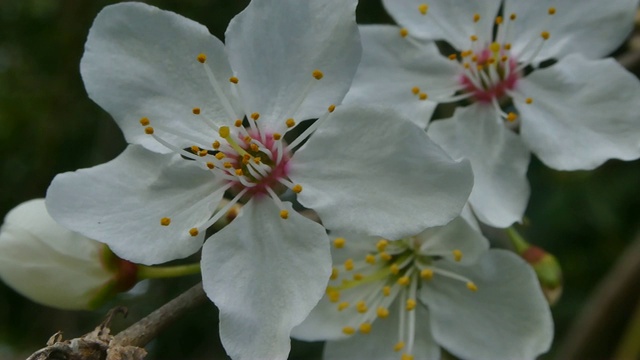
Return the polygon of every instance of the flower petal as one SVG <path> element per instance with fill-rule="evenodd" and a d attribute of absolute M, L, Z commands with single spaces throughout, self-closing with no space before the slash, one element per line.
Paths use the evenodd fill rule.
<path fill-rule="evenodd" d="M 638 0 L 617 0 L 603 4 L 601 0 L 582 0 L 578 6 L 574 0 L 539 0 L 535 1 L 505 0 L 504 10 L 506 14 L 517 13 L 517 20 L 509 24 L 511 33 L 515 36 L 512 42 L 513 52 L 519 55 L 521 60 L 530 58 L 536 50 L 536 46 L 529 46 L 525 48 L 532 39 L 539 38 L 542 31 L 549 31 L 550 37 L 536 56 L 534 62 L 538 63 L 546 59 L 554 58 L 558 59 L 573 53 L 578 53 L 588 58 L 600 58 L 610 54 L 621 45 L 633 28 L 634 18 L 638 5 Z M 547 10 L 551 7 L 556 8 L 556 14 L 550 17 Z"/>
<path fill-rule="evenodd" d="M 45 207 L 44 199 L 35 199 L 19 205 L 7 214 L 0 232 L 0 279 L 26 297 L 45 305 L 63 309 L 88 309 L 95 292 L 110 280 L 111 275 L 99 262 L 101 249 L 104 245 L 61 227 L 48 214 Z"/>
<path fill-rule="evenodd" d="M 458 215 L 465 204 L 472 184 L 472 178 L 468 161 L 454 162 L 414 124 L 390 111 L 373 107 L 341 106 L 334 111 L 292 158 L 290 164 L 290 178 L 305 189 L 298 195 L 299 203 L 316 211 L 328 229 L 348 229 L 354 232 L 394 239 L 413 235 L 430 226 L 443 225 Z"/>
<path fill-rule="evenodd" d="M 470 160 L 474 175 L 474 186 L 469 201 L 476 215 L 480 221 L 495 227 L 507 227 L 513 223 L 521 220 L 528 201 L 530 191 L 526 174 L 531 155 L 519 137 L 506 128 L 499 120 L 499 116 L 492 107 L 476 104 L 463 108 L 457 108 L 452 119 L 433 122 L 426 133 L 454 158 L 466 158 Z"/>
<path fill-rule="evenodd" d="M 533 151 L 547 166 L 560 170 L 593 169 L 609 159 L 631 160 L 640 157 L 640 123 L 637 118 L 640 113 L 640 82 L 613 59 L 597 60 L 589 60 L 578 54 L 572 54 L 550 67 L 535 71 L 520 82 L 518 92 L 522 94 L 516 98 L 515 104 L 522 116 L 521 137 Z M 533 98 L 533 104 L 527 105 L 524 101 L 524 96 Z"/>
<path fill-rule="evenodd" d="M 318 117 L 324 113 L 329 105 L 341 102 L 351 83 L 361 56 L 361 47 L 355 19 L 356 0 L 253 0 L 246 9 L 232 20 L 227 30 L 226 39 L 230 60 L 239 79 L 240 95 L 248 113 L 258 112 L 262 123 L 283 126 L 286 119 L 293 118 L 300 121 Z M 325 76 L 320 80 L 315 80 L 312 74 L 315 69 L 322 71 Z"/>
<path fill-rule="evenodd" d="M 204 288 L 209 297 L 220 310 L 220 337 L 229 356 L 235 359 L 285 359 L 290 349 L 290 330 L 305 318 L 323 295 L 331 270 L 331 262 L 328 239 L 323 227 L 295 212 L 289 203 L 285 203 L 290 215 L 287 220 L 280 219 L 278 206 L 269 198 L 258 199 L 253 199 L 244 206 L 240 215 L 231 224 L 212 236 L 203 246 L 202 259 L 202 271 Z"/>
<path fill-rule="evenodd" d="M 457 85 L 457 65 L 450 60 L 442 56 L 434 42 L 421 42 L 410 37 L 401 37 L 399 27 L 387 25 L 367 25 L 360 26 L 363 48 L 363 56 L 351 88 L 344 100 L 343 104 L 371 104 L 382 103 L 398 107 L 411 121 L 424 128 L 429 121 L 437 103 L 430 98 L 447 97 L 453 94 Z M 420 95 L 411 91 L 415 87 L 429 98 L 421 100 Z"/>
<path fill-rule="evenodd" d="M 406 27 L 411 35 L 422 39 L 445 40 L 458 50 L 466 50 L 471 44 L 470 36 L 475 35 L 482 39 L 490 39 L 495 18 L 501 5 L 502 0 L 469 1 L 465 0 L 407 0 L 403 1 L 393 0 L 383 0 L 383 5 L 400 26 Z M 424 16 L 418 8 L 423 5 L 428 5 L 428 10 Z M 480 15 L 479 23 L 474 23 L 474 14 Z"/>
<path fill-rule="evenodd" d="M 488 359 L 526 359 L 533 358 L 549 349 L 553 335 L 553 327 L 551 315 L 548 305 L 541 291 L 536 277 L 530 266 L 514 254 L 503 250 L 491 250 L 474 266 L 459 266 L 453 263 L 437 262 L 440 267 L 467 277 L 477 285 L 478 291 L 471 292 L 459 281 L 439 276 L 428 282 L 424 283 L 420 295 L 421 300 L 427 304 L 432 318 L 431 327 L 436 341 L 452 353 L 461 358 Z"/>
<path fill-rule="evenodd" d="M 203 243 L 204 230 L 194 238 L 188 233 L 191 228 L 200 226 L 208 219 L 222 197 L 222 192 L 213 193 L 219 185 L 210 173 L 201 168 L 193 161 L 185 160 L 178 156 L 157 154 L 133 144 L 112 161 L 95 167 L 57 175 L 47 191 L 47 207 L 52 217 L 62 225 L 93 239 L 106 243 L 120 257 L 137 263 L 154 264 L 185 257 L 197 251 Z M 170 218 L 169 226 L 161 226 L 161 220 L 165 217 Z"/>
<path fill-rule="evenodd" d="M 443 226 L 430 228 L 415 236 L 423 241 L 419 252 L 424 255 L 439 255 L 444 260 L 455 262 L 455 258 L 452 252 L 456 249 L 462 253 L 462 257 L 457 263 L 464 265 L 468 265 L 476 263 L 481 256 L 489 249 L 489 242 L 481 233 L 468 224 L 466 220 L 461 217 L 457 217 L 448 224 Z"/>
<path fill-rule="evenodd" d="M 323 359 L 331 360 L 372 359 L 398 359 L 407 349 L 402 350 L 398 352 L 394 351 L 394 346 L 398 341 L 399 334 L 395 331 L 401 327 L 399 312 L 405 311 L 397 299 L 390 308 L 390 316 L 385 319 L 378 319 L 373 323 L 369 334 L 357 334 L 347 339 L 327 342 L 324 349 Z M 415 309 L 415 340 L 413 348 L 410 353 L 415 359 L 428 360 L 435 360 L 440 359 L 440 348 L 434 339 L 429 328 L 429 312 L 424 306 L 419 305 Z"/>
<path fill-rule="evenodd" d="M 140 3 L 123 3 L 105 7 L 98 15 L 90 31 L 81 63 L 81 73 L 89 96 L 112 115 L 124 133 L 128 143 L 141 144 L 151 150 L 164 153 L 170 151 L 145 133 L 139 122 L 140 118 L 147 117 L 153 125 L 161 126 L 190 135 L 192 141 L 166 133 L 161 136 L 181 148 L 193 145 L 207 145 L 211 143 L 212 129 L 202 118 L 214 121 L 235 120 L 241 113 L 230 119 L 222 104 L 222 100 L 217 97 L 203 67 L 211 63 L 211 70 L 222 83 L 222 90 L 228 99 L 233 99 L 229 79 L 232 73 L 221 42 L 210 34 L 206 27 L 179 15 Z M 207 54 L 208 60 L 204 65 L 197 61 L 197 56 L 201 53 Z M 199 118 L 192 113 L 194 107 L 199 107 L 201 111 Z"/>

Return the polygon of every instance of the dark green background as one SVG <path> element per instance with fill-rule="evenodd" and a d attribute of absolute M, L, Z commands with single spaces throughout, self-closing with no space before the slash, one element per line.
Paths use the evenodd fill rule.
<path fill-rule="evenodd" d="M 0 5 L 0 219 L 11 208 L 28 199 L 44 196 L 49 182 L 58 173 L 96 165 L 114 158 L 125 146 L 121 133 L 110 117 L 87 97 L 79 73 L 79 64 L 85 39 L 93 19 L 102 7 L 116 1 L 62 0 L 4 0 Z M 556 323 L 556 345 L 562 342 L 571 323 L 594 287 L 621 254 L 638 230 L 640 199 L 640 162 L 611 161 L 595 171 L 566 173 L 549 170 L 534 160 L 529 171 L 532 187 L 532 197 L 527 213 L 529 226 L 522 231 L 529 240 L 546 248 L 557 256 L 565 270 L 565 294 L 553 310 Z M 123 303 L 130 307 L 130 320 L 116 320 L 114 332 L 141 317 L 198 281 L 195 275 L 191 278 L 151 282 L 148 294 L 136 299 L 123 298 L 95 312 L 70 312 L 51 309 L 30 302 L 0 283 L 0 359 L 19 359 L 41 347 L 53 333 L 62 329 L 68 339 L 92 330 L 110 306 Z M 150 359 L 199 359 L 224 357 L 217 335 L 217 315 L 214 306 L 209 303 L 193 311 L 150 345 Z M 207 1 L 203 0 L 148 1 L 161 8 L 174 11 L 206 25 L 215 36 L 222 38 L 229 20 L 248 4 L 246 0 Z M 358 8 L 358 20 L 362 23 L 390 22 L 378 0 L 363 0 Z M 319 357 L 321 345 L 294 343 L 292 358 Z"/>

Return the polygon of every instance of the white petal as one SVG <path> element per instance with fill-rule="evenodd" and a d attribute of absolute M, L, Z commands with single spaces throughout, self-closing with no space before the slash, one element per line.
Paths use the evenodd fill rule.
<path fill-rule="evenodd" d="M 537 70 L 521 81 L 518 91 L 523 95 L 518 98 L 533 97 L 533 103 L 529 106 L 521 100 L 514 102 L 522 117 L 521 135 L 526 143 L 547 166 L 560 170 L 593 169 L 609 159 L 631 160 L 640 157 L 640 122 L 637 117 L 640 112 L 640 84 L 635 76 L 628 72 L 613 59 L 597 60 L 588 60 L 580 55 L 575 54 L 568 56 L 549 68 Z"/>
<path fill-rule="evenodd" d="M 241 214 L 231 224 L 212 236 L 204 245 L 202 255 L 202 267 L 204 290 L 220 310 L 220 337 L 228 355 L 234 359 L 285 359 L 290 349 L 290 333 L 292 328 L 303 320 L 323 295 L 331 270 L 329 243 L 324 228 L 294 211 L 289 203 L 285 203 L 290 217 L 284 221 L 279 215 L 280 210 L 269 197 L 258 200 L 253 199 L 243 207 Z"/>
<path fill-rule="evenodd" d="M 436 254 L 442 256 L 442 260 L 455 261 L 452 251 L 457 250 L 462 251 L 462 257 L 458 263 L 462 265 L 467 265 L 475 263 L 489 248 L 489 242 L 481 233 L 470 226 L 462 217 L 458 217 L 445 226 L 430 228 L 415 236 L 424 241 L 420 249 L 420 253 L 427 256 Z"/>
<path fill-rule="evenodd" d="M 349 229 L 354 232 L 394 239 L 414 235 L 430 226 L 443 225 L 458 215 L 466 202 L 472 183 L 469 162 L 454 162 L 414 124 L 388 110 L 372 107 L 341 106 L 332 113 L 299 151 L 295 154 L 290 163 L 290 179 L 302 185 L 303 191 L 297 197 L 303 205 L 316 211 L 328 229 Z"/>
<path fill-rule="evenodd" d="M 206 27 L 179 15 L 140 3 L 123 3 L 105 7 L 98 15 L 90 31 L 81 63 L 81 73 L 89 96 L 112 115 L 124 133 L 128 142 L 144 145 L 147 149 L 167 153 L 167 149 L 145 133 L 139 121 L 143 117 L 150 118 L 152 126 L 156 124 L 186 133 L 204 145 L 210 145 L 212 129 L 202 118 L 225 122 L 235 120 L 229 119 L 207 76 L 203 66 L 209 66 L 219 81 L 227 97 L 232 99 L 231 86 L 228 79 L 233 75 L 224 51 L 224 45 L 209 33 Z M 195 144 L 185 139 L 181 140 L 171 135 L 162 135 L 180 148 Z M 208 56 L 206 65 L 199 63 L 196 58 L 201 52 Z M 201 107 L 201 115 L 197 116 L 191 112 L 194 107 Z"/>
<path fill-rule="evenodd" d="M 272 125 L 277 122 L 281 124 L 289 117 L 300 121 L 318 117 L 324 113 L 329 105 L 340 103 L 349 88 L 361 55 L 361 47 L 355 19 L 356 0 L 253 0 L 246 9 L 232 20 L 227 30 L 226 39 L 230 60 L 239 79 L 239 90 L 247 113 L 259 112 L 261 121 Z M 311 89 L 299 109 L 295 107 L 309 85 Z M 320 80 L 315 80 L 311 73 L 318 68 L 325 76 Z"/>
<path fill-rule="evenodd" d="M 219 184 L 210 173 L 192 161 L 185 160 L 178 156 L 157 154 L 133 144 L 112 161 L 95 167 L 57 175 L 47 191 L 47 207 L 53 218 L 65 227 L 107 244 L 120 257 L 137 263 L 154 264 L 185 257 L 194 253 L 200 248 L 204 238 L 204 231 L 194 238 L 188 232 L 191 228 L 200 226 L 208 219 L 222 197 L 222 193 L 212 195 Z M 170 226 L 162 226 L 160 220 L 165 217 L 171 218 Z"/>
<path fill-rule="evenodd" d="M 357 334 L 350 338 L 343 340 L 326 342 L 323 358 L 329 360 L 376 359 L 398 359 L 407 349 L 397 352 L 393 349 L 398 340 L 398 330 L 400 326 L 400 318 L 398 313 L 405 310 L 400 308 L 400 301 L 395 301 L 391 307 L 389 317 L 385 319 L 378 319 L 373 323 L 371 332 L 367 334 Z M 440 348 L 433 338 L 429 326 L 429 313 L 425 307 L 419 304 L 414 311 L 416 316 L 415 339 L 413 350 L 410 354 L 416 359 L 425 360 L 435 360 L 440 359 Z"/>
<path fill-rule="evenodd" d="M 618 48 L 627 37 L 633 28 L 634 18 L 638 5 L 638 0 L 618 0 L 605 3 L 600 0 L 583 0 L 578 4 L 573 0 L 538 0 L 534 1 L 520 0 L 505 0 L 505 13 L 510 14 L 515 12 L 518 16 L 516 21 L 510 24 L 509 32 L 515 36 L 512 42 L 513 52 L 519 55 L 521 60 L 531 56 L 536 46 L 530 46 L 525 52 L 523 49 L 531 39 L 540 39 L 541 31 L 549 31 L 550 37 L 536 57 L 536 63 L 548 58 L 560 58 L 573 53 L 579 53 L 589 58 L 599 58 L 608 55 Z M 555 7 L 557 12 L 552 16 L 547 15 L 549 7 Z"/>
<path fill-rule="evenodd" d="M 421 42 L 410 37 L 401 37 L 399 27 L 387 25 L 365 25 L 360 27 L 363 47 L 363 56 L 351 88 L 344 100 L 344 104 L 385 104 L 396 107 L 412 121 L 423 128 L 427 125 L 437 104 L 435 99 L 439 97 L 447 97 L 453 94 L 457 85 L 458 65 L 440 54 L 434 42 Z M 414 86 L 429 96 L 427 100 L 420 100 L 419 95 L 412 93 Z"/>
<path fill-rule="evenodd" d="M 458 50 L 467 50 L 471 44 L 470 36 L 475 35 L 482 39 L 490 39 L 494 21 L 500 7 L 502 0 L 469 1 L 465 0 L 408 0 L 404 1 L 392 0 L 383 0 L 383 5 L 400 26 L 406 27 L 411 35 L 424 39 L 445 40 Z M 426 15 L 422 15 L 418 7 L 424 4 L 428 5 L 428 11 Z M 480 15 L 480 19 L 478 23 L 473 22 L 474 13 Z"/>
<path fill-rule="evenodd" d="M 457 108 L 453 118 L 432 123 L 427 131 L 428 135 L 454 158 L 466 158 L 470 160 L 474 175 L 474 187 L 469 200 L 476 215 L 480 221 L 495 227 L 506 227 L 521 220 L 528 201 L 530 191 L 526 175 L 530 157 L 529 151 L 518 136 L 514 134 L 501 123 L 498 115 L 492 107 L 475 104 L 467 107 Z"/>
<path fill-rule="evenodd" d="M 452 353 L 462 358 L 485 359 L 526 359 L 533 358 L 549 349 L 553 335 L 553 327 L 551 315 L 548 305 L 541 291 L 536 277 L 530 266 L 514 254 L 503 250 L 490 250 L 475 266 L 460 266 L 450 263 L 438 262 L 438 266 L 469 278 L 478 286 L 477 292 L 470 292 L 463 283 L 436 275 L 433 280 L 424 283 L 420 295 L 421 300 L 427 304 L 432 318 L 431 328 L 437 342 Z"/>
<path fill-rule="evenodd" d="M 56 223 L 47 213 L 43 199 L 36 199 L 21 204 L 7 214 L 0 232 L 0 278 L 15 290 L 32 300 L 45 305 L 63 309 L 88 309 L 91 301 L 99 289 L 109 281 L 112 276 L 100 263 L 100 254 L 103 244 L 67 230 Z"/>

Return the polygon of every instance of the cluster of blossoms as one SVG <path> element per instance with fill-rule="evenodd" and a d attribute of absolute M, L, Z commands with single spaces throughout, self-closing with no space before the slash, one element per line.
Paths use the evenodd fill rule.
<path fill-rule="evenodd" d="M 400 26 L 357 26 L 355 19 L 356 0 L 254 0 L 229 23 L 224 44 L 201 25 L 179 15 L 136 2 L 108 6 L 94 19 L 80 69 L 89 96 L 112 115 L 130 144 L 120 156 L 105 164 L 56 176 L 47 192 L 47 211 L 61 225 L 81 236 L 106 244 L 121 259 L 149 266 L 201 253 L 202 280 L 206 294 L 220 310 L 220 336 L 227 353 L 234 359 L 287 358 L 291 336 L 305 340 L 327 340 L 325 358 L 438 359 L 442 347 L 462 358 L 532 358 L 548 350 L 554 333 L 550 312 L 532 268 L 512 251 L 490 249 L 476 221 L 503 228 L 521 220 L 529 195 L 526 171 L 532 152 L 553 169 L 592 169 L 609 158 L 630 159 L 640 158 L 639 123 L 640 83 L 612 60 L 593 60 L 611 53 L 628 34 L 637 0 L 619 2 L 586 14 L 568 1 L 487 0 L 475 2 L 460 0 L 387 0 L 382 2 Z M 464 101 L 471 104 L 456 109 L 453 118 L 430 122 L 437 104 Z M 212 231 L 212 226 L 241 205 L 238 215 L 219 231 Z M 456 52 L 443 56 L 433 40 L 446 40 Z M 302 216 L 300 208 L 314 210 L 321 222 Z M 605 29 L 589 26 L 611 18 L 618 19 Z M 93 281 L 100 285 L 110 278 L 101 275 Z"/>

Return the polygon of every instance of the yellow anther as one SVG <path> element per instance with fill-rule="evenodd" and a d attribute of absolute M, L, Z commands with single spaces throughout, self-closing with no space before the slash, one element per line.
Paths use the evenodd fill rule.
<path fill-rule="evenodd" d="M 332 280 L 334 280 L 338 278 L 339 274 L 339 270 L 337 268 L 333 267 L 332 268 L 332 272 L 330 278 Z"/>
<path fill-rule="evenodd" d="M 260 151 L 259 150 L 259 146 L 257 144 L 253 143 L 252 142 L 249 146 L 251 150 L 251 151 L 256 152 Z"/>
<path fill-rule="evenodd" d="M 500 44 L 496 42 L 492 42 L 490 46 L 490 50 L 493 52 L 499 52 L 500 50 Z"/>
<path fill-rule="evenodd" d="M 356 303 L 356 308 L 359 313 L 363 313 L 367 312 L 368 308 L 366 304 L 363 300 L 361 300 Z"/>
<path fill-rule="evenodd" d="M 480 64 L 479 63 L 476 67 L 478 71 L 479 69 L 479 71 L 483 70 L 484 66 Z"/>
<path fill-rule="evenodd" d="M 139 120 L 139 121 L 142 126 L 148 126 L 150 123 L 149 119 L 146 117 L 144 117 Z"/>
<path fill-rule="evenodd" d="M 416 95 L 420 92 L 420 88 L 416 86 L 411 89 L 411 90 L 414 95 Z"/>
<path fill-rule="evenodd" d="M 238 176 L 243 176 L 244 174 L 243 175 L 243 170 L 239 168 L 237 169 L 235 169 L 235 174 Z"/>
<path fill-rule="evenodd" d="M 356 281 L 359 281 L 364 279 L 364 275 L 360 273 L 357 273 L 353 275 L 353 279 Z"/>
<path fill-rule="evenodd" d="M 495 19 L 495 24 L 497 25 L 501 25 L 503 22 L 503 17 L 501 16 L 497 16 Z"/>
<path fill-rule="evenodd" d="M 479 289 L 478 288 L 473 282 L 468 282 L 467 281 L 466 286 L 470 291 L 475 292 Z"/>
<path fill-rule="evenodd" d="M 401 360 L 414 360 L 414 356 L 406 353 L 403 353 L 401 357 Z"/>
<path fill-rule="evenodd" d="M 150 135 L 154 133 L 154 128 L 150 126 L 149 126 L 144 129 L 144 130 L 146 134 Z"/>
<path fill-rule="evenodd" d="M 353 270 L 354 266 L 354 262 L 353 259 L 349 258 L 344 263 L 345 270 L 349 271 Z"/>
<path fill-rule="evenodd" d="M 303 189 L 301 185 L 300 184 L 296 184 L 292 187 L 292 191 L 297 194 L 301 192 L 302 192 Z"/>
<path fill-rule="evenodd" d="M 402 28 L 401 27 L 400 32 L 401 37 L 405 38 L 408 34 L 408 30 L 406 28 Z"/>
<path fill-rule="evenodd" d="M 219 134 L 222 138 L 226 138 L 230 136 L 230 128 L 227 126 L 221 126 L 219 130 Z"/>
<path fill-rule="evenodd" d="M 256 164 L 260 164 L 261 162 L 261 157 L 256 157 L 254 158 L 253 159 L 254 163 Z"/>
<path fill-rule="evenodd" d="M 289 213 L 288 211 L 283 209 L 283 210 L 280 211 L 280 217 L 283 219 L 288 219 Z"/>
<path fill-rule="evenodd" d="M 383 307 L 378 307 L 376 313 L 379 318 L 387 318 L 389 315 L 389 310 Z"/>
<path fill-rule="evenodd" d="M 169 226 L 171 222 L 171 219 L 167 217 L 163 217 L 162 219 L 161 217 L 160 224 L 163 226 Z"/>
<path fill-rule="evenodd" d="M 420 93 L 419 95 L 419 99 L 423 101 L 427 99 L 428 99 L 428 95 L 425 93 Z"/>
<path fill-rule="evenodd" d="M 476 56 L 475 54 L 471 57 L 471 61 L 473 62 L 477 62 L 478 60 L 477 54 Z"/>
<path fill-rule="evenodd" d="M 398 351 L 402 350 L 404 348 L 405 344 L 404 342 L 400 341 L 395 344 L 393 349 L 397 352 Z"/>
<path fill-rule="evenodd" d="M 476 13 L 473 16 L 473 22 L 475 23 L 479 22 L 479 21 L 481 18 L 480 14 Z"/>
<path fill-rule="evenodd" d="M 329 113 L 331 113 L 335 110 L 336 106 L 332 104 L 332 105 L 329 106 L 327 110 L 328 110 Z"/>
<path fill-rule="evenodd" d="M 317 69 L 312 72 L 312 76 L 317 80 L 318 80 L 322 79 L 324 75 L 323 72 Z"/>
<path fill-rule="evenodd" d="M 189 230 L 189 234 L 193 237 L 197 236 L 199 233 L 198 229 L 196 228 L 192 228 Z"/>
<path fill-rule="evenodd" d="M 365 262 L 369 264 L 375 264 L 376 259 L 374 254 L 367 254 L 365 258 Z"/>
<path fill-rule="evenodd" d="M 516 20 L 517 16 L 515 13 L 510 14 L 510 17 L 509 17 L 511 21 L 512 21 Z"/>
<path fill-rule="evenodd" d="M 197 60 L 201 63 L 205 63 L 207 59 L 207 56 L 205 54 L 201 53 L 197 56 Z"/>
<path fill-rule="evenodd" d="M 470 38 L 471 41 L 474 42 L 478 40 L 478 37 L 475 35 L 471 35 Z"/>
<path fill-rule="evenodd" d="M 457 60 L 457 54 L 451 54 L 447 57 L 451 60 Z"/>
<path fill-rule="evenodd" d="M 359 331 L 364 334 L 369 334 L 371 330 L 372 327 L 370 323 L 366 322 L 364 323 L 362 323 L 359 328 Z"/>
<path fill-rule="evenodd" d="M 206 150 L 201 150 L 198 152 L 198 156 L 203 157 L 207 155 L 208 155 L 208 151 Z"/>
<path fill-rule="evenodd" d="M 224 168 L 229 169 L 233 168 L 233 165 L 229 162 L 224 162 L 223 165 Z"/>
<path fill-rule="evenodd" d="M 550 33 L 546 31 L 542 31 L 540 35 L 544 40 L 548 40 L 550 36 Z"/>
<path fill-rule="evenodd" d="M 501 57 L 501 61 L 504 63 L 506 63 L 508 60 L 508 56 L 504 55 Z"/>
<path fill-rule="evenodd" d="M 353 335 L 355 333 L 355 329 L 353 327 L 347 326 L 342 329 L 342 332 L 347 335 Z"/>
<path fill-rule="evenodd" d="M 336 248 L 342 248 L 344 247 L 346 243 L 346 239 L 345 239 L 341 237 L 337 237 L 339 238 L 334 239 L 333 243 Z"/>
<path fill-rule="evenodd" d="M 531 104 L 533 103 L 533 99 L 531 98 L 526 98 L 525 101 L 526 104 Z"/>
<path fill-rule="evenodd" d="M 239 81 L 237 77 L 233 76 L 229 78 L 229 80 L 231 83 L 238 84 Z"/>
<path fill-rule="evenodd" d="M 488 59 L 487 62 L 487 63 L 491 64 L 495 64 L 496 60 L 496 59 L 492 57 Z"/>
<path fill-rule="evenodd" d="M 190 148 L 192 153 L 196 154 L 197 153 L 201 150 L 198 146 L 192 145 Z"/>
<path fill-rule="evenodd" d="M 506 118 L 509 122 L 514 122 L 519 117 L 513 112 L 509 112 Z"/>
<path fill-rule="evenodd" d="M 382 288 L 382 292 L 384 296 L 389 296 L 391 292 L 391 287 L 389 286 L 385 286 Z"/>
<path fill-rule="evenodd" d="M 199 115 L 201 113 L 201 109 L 197 107 L 195 107 L 192 109 L 192 113 L 195 115 Z"/>
<path fill-rule="evenodd" d="M 259 119 L 260 115 L 258 112 L 255 112 L 250 115 L 250 117 L 255 121 L 257 121 Z"/>
<path fill-rule="evenodd" d="M 465 69 L 469 69 L 470 68 L 470 64 L 468 63 L 464 63 L 463 65 Z"/>
<path fill-rule="evenodd" d="M 376 247 L 379 252 L 384 252 L 387 247 L 389 243 L 389 241 L 385 239 L 381 239 L 377 242 Z"/>
<path fill-rule="evenodd" d="M 342 302 L 340 303 L 339 303 L 337 308 L 339 312 L 340 311 L 341 311 L 349 307 L 351 305 L 347 302 Z"/>
<path fill-rule="evenodd" d="M 338 290 L 332 289 L 330 290 L 329 290 L 327 294 L 329 301 L 335 303 L 339 301 L 340 299 L 340 293 Z"/>
<path fill-rule="evenodd" d="M 279 133 L 274 133 L 272 136 L 275 141 L 277 141 L 281 139 L 282 135 Z"/>
<path fill-rule="evenodd" d="M 511 44 L 509 43 L 505 43 L 503 47 L 505 50 L 510 50 L 511 48 Z"/>
<path fill-rule="evenodd" d="M 405 307 L 407 311 L 411 311 L 415 309 L 416 305 L 416 301 L 413 299 L 407 299 L 406 303 L 406 307 Z"/>
<path fill-rule="evenodd" d="M 236 119 L 234 123 L 235 128 L 236 127 L 240 127 L 242 126 L 242 122 L 244 122 L 240 119 Z"/>
<path fill-rule="evenodd" d="M 290 118 L 286 120 L 285 123 L 288 128 L 290 128 L 294 127 L 296 123 L 294 119 L 292 118 Z"/>
<path fill-rule="evenodd" d="M 212 148 L 216 150 L 219 149 L 220 145 L 220 142 L 216 140 L 216 142 L 215 140 L 212 144 Z"/>
<path fill-rule="evenodd" d="M 221 160 L 225 158 L 225 154 L 221 152 L 219 152 L 215 154 L 215 157 L 219 160 Z"/>
<path fill-rule="evenodd" d="M 408 286 L 410 283 L 410 277 L 406 276 L 401 276 L 397 281 L 398 284 L 404 286 Z"/>
<path fill-rule="evenodd" d="M 422 269 L 420 273 L 421 278 L 428 280 L 432 279 L 434 274 L 433 270 L 429 269 Z"/>
<path fill-rule="evenodd" d="M 242 140 L 246 143 L 250 143 L 253 139 L 252 140 L 251 136 L 245 136 Z"/>
<path fill-rule="evenodd" d="M 548 10 L 548 14 L 550 15 L 554 15 L 556 12 L 556 8 L 554 7 L 550 7 Z"/>
<path fill-rule="evenodd" d="M 474 53 L 470 50 L 465 50 L 460 53 L 461 57 L 467 57 L 473 54 Z"/>
<path fill-rule="evenodd" d="M 428 11 L 429 8 L 427 4 L 420 4 L 418 7 L 418 9 L 422 15 L 426 15 Z"/>
<path fill-rule="evenodd" d="M 380 252 L 380 258 L 384 260 L 385 261 L 389 261 L 393 258 L 392 257 L 389 253 L 385 252 Z"/>
<path fill-rule="evenodd" d="M 390 272 L 395 275 L 397 275 L 400 271 L 400 269 L 398 265 L 394 263 L 390 267 Z"/>
<path fill-rule="evenodd" d="M 215 167 L 215 165 L 211 162 L 207 162 L 206 165 L 209 169 L 214 169 Z"/>
<path fill-rule="evenodd" d="M 463 254 L 461 250 L 457 249 L 456 249 L 452 251 L 453 256 L 455 261 L 458 262 L 462 260 Z"/>

